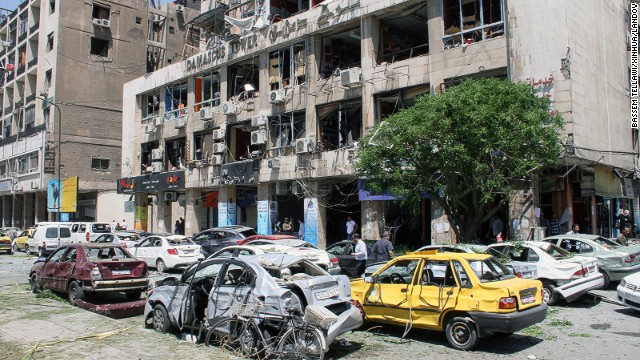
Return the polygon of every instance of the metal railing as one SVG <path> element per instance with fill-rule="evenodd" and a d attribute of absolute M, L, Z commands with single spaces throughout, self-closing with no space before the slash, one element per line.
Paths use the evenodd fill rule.
<path fill-rule="evenodd" d="M 35 58 L 28 62 L 27 64 L 29 68 L 30 68 L 38 64 L 38 59 L 36 56 Z"/>
<path fill-rule="evenodd" d="M 32 33 L 39 29 L 39 22 L 36 22 L 34 25 L 29 28 L 29 33 Z"/>

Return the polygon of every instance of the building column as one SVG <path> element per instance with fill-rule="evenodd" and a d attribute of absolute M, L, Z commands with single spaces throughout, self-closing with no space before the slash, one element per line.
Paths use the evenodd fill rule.
<path fill-rule="evenodd" d="M 222 186 L 219 190 L 218 213 L 218 226 L 236 225 L 237 219 L 237 212 L 236 203 L 237 199 L 236 194 L 236 186 Z"/>
<path fill-rule="evenodd" d="M 167 206 L 165 202 L 162 200 L 163 196 L 163 192 L 158 192 L 154 201 L 154 204 L 156 204 L 156 219 L 155 224 L 157 224 L 157 232 L 161 233 L 164 232 L 172 232 L 173 230 L 171 226 L 171 205 Z M 166 222 L 169 221 L 169 223 Z"/>
<path fill-rule="evenodd" d="M 597 209 L 596 198 L 595 194 L 591 196 L 591 227 L 592 231 L 591 234 L 598 234 L 597 221 Z"/>
<path fill-rule="evenodd" d="M 369 200 L 360 202 L 362 209 L 360 222 L 361 226 L 360 231 L 362 239 L 369 240 L 377 240 L 381 238 L 381 234 L 384 229 L 384 220 L 385 210 L 387 203 L 386 201 L 378 201 Z"/>
<path fill-rule="evenodd" d="M 202 206 L 196 206 L 196 199 L 201 199 L 203 195 L 202 191 L 198 188 L 188 189 L 187 188 L 185 197 L 186 195 L 185 213 L 184 217 L 185 221 L 185 235 L 190 236 L 197 233 L 201 231 L 199 221 L 199 216 L 198 214 Z"/>
<path fill-rule="evenodd" d="M 272 199 L 275 193 L 274 184 L 270 183 L 259 183 L 257 186 L 257 229 L 258 234 L 265 235 L 272 234 L 276 220 L 277 212 L 277 202 Z"/>
<path fill-rule="evenodd" d="M 18 214 L 15 214 L 16 208 L 16 195 L 14 192 L 11 197 L 12 206 L 10 227 L 15 227 L 16 219 L 16 215 Z"/>
<path fill-rule="evenodd" d="M 312 243 L 321 249 L 325 249 L 327 247 L 326 226 L 326 208 L 320 205 L 317 198 L 305 197 L 304 202 L 304 235 L 305 241 Z M 319 182 L 315 181 L 310 181 L 307 185 L 309 192 L 306 194 L 318 194 L 320 187 Z"/>

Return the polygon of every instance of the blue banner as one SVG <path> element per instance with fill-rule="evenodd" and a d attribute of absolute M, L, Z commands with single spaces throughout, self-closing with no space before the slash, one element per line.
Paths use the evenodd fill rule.
<path fill-rule="evenodd" d="M 304 198 L 304 240 L 308 242 L 317 246 L 318 244 L 318 204 L 316 198 Z"/>
<path fill-rule="evenodd" d="M 60 212 L 62 193 L 60 183 L 57 179 L 52 180 L 48 180 L 47 197 L 47 212 Z"/>
<path fill-rule="evenodd" d="M 261 200 L 257 202 L 257 233 L 262 235 L 266 235 L 270 233 L 270 228 L 271 228 L 270 224 L 269 209 L 269 200 Z"/>

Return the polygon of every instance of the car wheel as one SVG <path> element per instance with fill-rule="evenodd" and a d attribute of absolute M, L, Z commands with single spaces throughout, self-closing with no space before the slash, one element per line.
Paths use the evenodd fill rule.
<path fill-rule="evenodd" d="M 13 248 L 8 250 L 7 249 L 7 253 L 10 255 L 12 255 L 14 251 Z"/>
<path fill-rule="evenodd" d="M 13 252 L 17 252 L 18 251 L 17 244 L 14 242 L 12 245 L 12 250 Z"/>
<path fill-rule="evenodd" d="M 170 323 L 169 321 L 168 314 L 165 307 L 161 304 L 156 304 L 153 309 L 153 326 L 154 330 L 161 333 L 165 333 L 169 331 L 170 327 Z"/>
<path fill-rule="evenodd" d="M 126 292 L 125 294 L 127 298 L 127 300 L 132 301 L 134 301 L 139 300 L 142 294 L 142 291 L 139 290 L 137 291 Z"/>
<path fill-rule="evenodd" d="M 27 244 L 25 244 L 25 246 L 24 251 L 26 255 L 30 255 L 29 245 Z"/>
<path fill-rule="evenodd" d="M 476 327 L 472 320 L 467 317 L 454 317 L 446 324 L 446 336 L 448 341 L 452 347 L 458 350 L 464 350 L 462 351 L 470 350 L 478 344 L 479 340 Z"/>
<path fill-rule="evenodd" d="M 156 269 L 158 273 L 164 273 L 166 270 L 166 266 L 165 262 L 161 259 L 158 259 L 156 262 Z"/>
<path fill-rule="evenodd" d="M 607 289 L 609 287 L 610 283 L 610 279 L 607 273 L 605 272 L 601 272 L 603 275 L 604 280 L 604 284 L 602 285 L 601 289 Z"/>
<path fill-rule="evenodd" d="M 83 300 L 85 299 L 85 295 L 80 285 L 77 281 L 72 281 L 69 286 L 68 291 L 68 300 L 71 305 L 76 306 L 77 306 L 77 300 Z"/>
<path fill-rule="evenodd" d="M 34 293 L 39 293 L 41 290 L 41 288 L 37 281 L 37 278 L 35 273 L 33 274 L 32 274 L 29 280 L 31 291 Z"/>
<path fill-rule="evenodd" d="M 543 298 L 543 303 L 547 304 L 548 305 L 553 305 L 558 302 L 557 296 L 555 293 L 555 286 L 552 284 L 544 281 L 543 286 L 542 292 Z"/>

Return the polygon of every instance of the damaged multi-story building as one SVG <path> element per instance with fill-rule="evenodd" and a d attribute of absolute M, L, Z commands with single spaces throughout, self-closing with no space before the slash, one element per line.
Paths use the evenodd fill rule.
<path fill-rule="evenodd" d="M 133 221 L 133 213 L 127 214 L 122 204 L 128 197 L 117 194 L 114 185 L 121 172 L 122 84 L 169 64 L 177 57 L 181 59 L 187 42 L 186 23 L 199 13 L 201 3 L 189 1 L 189 5 L 160 4 L 147 0 L 84 1 L 78 0 L 25 0 L 15 9 L 0 12 L 0 62 L 2 69 L 0 79 L 0 119 L 2 123 L 0 138 L 0 218 L 3 226 L 27 227 L 37 222 L 59 218 L 47 205 L 47 180 L 78 177 L 76 211 L 69 213 L 68 220 L 107 221 L 128 217 Z"/>
<path fill-rule="evenodd" d="M 436 201 L 426 196 L 418 213 L 405 209 L 393 196 L 367 193 L 353 167 L 359 139 L 384 118 L 412 105 L 420 95 L 436 95 L 465 78 L 497 77 L 532 83 L 537 92 L 554 100 L 554 108 L 568 120 L 563 137 L 577 152 L 565 155 L 552 179 L 566 185 L 548 189 L 537 180 L 515 196 L 501 214 L 514 229 L 523 233 L 536 224 L 534 208 L 552 208 L 560 214 L 566 209 L 603 204 L 619 194 L 602 192 L 605 186 L 622 185 L 615 172 L 635 169 L 635 156 L 611 156 L 607 151 L 634 152 L 638 142 L 627 121 L 629 112 L 627 43 L 624 0 L 600 3 L 510 0 L 248 0 L 202 1 L 201 14 L 187 25 L 200 33 L 199 53 L 124 85 L 122 179 L 118 180 L 118 192 L 135 196 L 137 227 L 152 231 L 172 231 L 174 222 L 183 217 L 187 235 L 215 226 L 240 224 L 254 227 L 260 233 L 272 233 L 277 222 L 287 217 L 293 220 L 295 229 L 302 220 L 305 239 L 322 247 L 345 237 L 344 221 L 350 214 L 356 221 L 364 239 L 377 239 L 383 229 L 393 229 L 398 241 L 412 245 L 452 241 L 452 232 Z M 590 195 L 570 190 L 591 178 L 596 190 Z"/>

